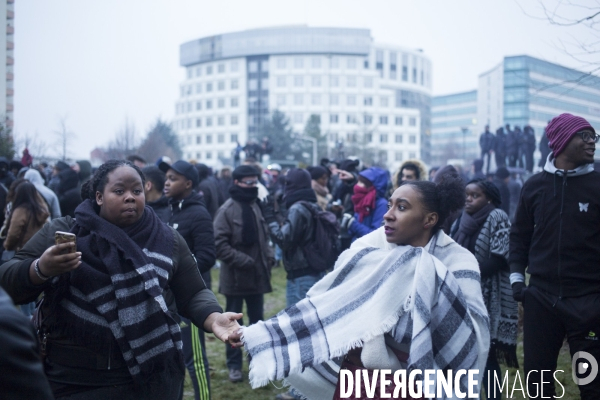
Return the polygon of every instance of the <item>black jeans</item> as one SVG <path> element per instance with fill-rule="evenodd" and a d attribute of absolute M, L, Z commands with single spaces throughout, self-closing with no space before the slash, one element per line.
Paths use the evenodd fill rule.
<path fill-rule="evenodd" d="M 531 371 L 528 381 L 528 390 L 532 399 L 537 393 L 537 398 L 541 398 L 540 387 L 542 387 L 544 396 L 562 395 L 563 388 L 555 389 L 555 382 L 553 374 L 557 367 L 557 361 L 560 350 L 566 337 L 570 347 L 571 358 L 577 352 L 584 351 L 590 354 L 600 363 L 600 293 L 577 297 L 561 298 L 530 285 L 525 292 L 523 301 L 524 313 L 524 368 L 526 376 Z M 582 400 L 600 399 L 600 373 L 590 384 L 578 386 Z M 571 379 L 571 366 L 562 373 L 558 372 L 555 376 Z M 540 373 L 544 370 L 552 372 Z"/>
<path fill-rule="evenodd" d="M 226 295 L 226 311 L 238 313 L 242 312 L 244 299 L 246 301 L 247 311 L 249 322 L 249 326 L 259 321 L 263 320 L 263 314 L 264 294 L 255 294 L 253 295 L 248 295 L 236 296 Z M 242 360 L 243 362 L 242 350 L 238 348 L 233 348 L 229 345 L 225 343 L 227 360 L 226 362 L 228 369 L 242 369 Z M 243 325 L 243 319 L 239 319 L 238 324 Z"/>

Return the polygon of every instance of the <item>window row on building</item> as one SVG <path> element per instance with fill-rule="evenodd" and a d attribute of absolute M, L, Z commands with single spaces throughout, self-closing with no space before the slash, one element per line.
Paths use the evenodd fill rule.
<path fill-rule="evenodd" d="M 331 113 L 328 120 L 329 124 L 358 124 L 373 125 L 373 124 L 402 126 L 417 127 L 417 118 L 415 117 L 392 116 L 384 115 L 374 116 L 370 114 L 343 114 Z M 305 113 L 297 113 L 291 112 L 293 123 L 305 123 Z M 321 122 L 327 122 L 322 117 Z M 315 113 L 310 113 L 307 115 L 315 115 Z M 408 125 L 404 125 L 407 121 Z"/>
<path fill-rule="evenodd" d="M 239 139 L 238 133 L 200 133 L 196 134 L 192 134 L 184 136 L 185 137 L 184 144 L 188 146 L 206 144 L 204 145 L 231 143 L 236 143 Z"/>
<path fill-rule="evenodd" d="M 310 94 L 302 93 L 295 93 L 291 94 L 275 94 L 276 106 L 291 105 L 322 105 L 339 106 L 343 105 L 350 106 L 368 106 L 391 107 L 391 103 L 388 96 L 382 96 L 378 97 L 370 96 L 345 95 L 335 94 L 326 94 L 314 93 Z"/>
<path fill-rule="evenodd" d="M 240 62 L 237 60 L 227 62 L 222 62 L 215 64 L 201 65 L 189 67 L 187 69 L 187 78 L 190 79 L 201 76 L 206 75 L 220 74 L 228 72 L 238 72 L 240 68 Z"/>
<path fill-rule="evenodd" d="M 354 88 L 358 87 L 369 88 L 373 88 L 375 78 L 371 76 L 358 77 L 356 76 L 334 76 L 312 75 L 308 76 L 304 75 L 279 75 L 274 77 L 276 83 L 276 87 L 280 88 L 287 87 L 303 87 L 307 86 L 314 87 L 349 87 Z"/>
<path fill-rule="evenodd" d="M 191 96 L 195 94 L 200 94 L 204 92 L 209 93 L 214 91 L 237 90 L 241 87 L 240 86 L 239 79 L 233 79 L 229 80 L 222 80 L 214 82 L 201 82 L 194 84 L 190 84 L 181 86 L 180 91 L 181 97 Z"/>
<path fill-rule="evenodd" d="M 176 104 L 176 114 L 190 113 L 196 111 L 216 109 L 223 109 L 228 106 L 231 108 L 237 108 L 239 105 L 239 101 L 238 97 L 228 98 L 223 98 L 202 100 L 198 100 L 194 102 L 190 101 L 189 102 L 181 103 Z"/>
<path fill-rule="evenodd" d="M 224 126 L 228 125 L 235 126 L 239 124 L 239 115 L 231 115 L 229 116 L 223 115 L 221 116 L 216 116 L 181 119 L 174 122 L 174 129 L 188 129 L 205 127 L 220 126 Z"/>

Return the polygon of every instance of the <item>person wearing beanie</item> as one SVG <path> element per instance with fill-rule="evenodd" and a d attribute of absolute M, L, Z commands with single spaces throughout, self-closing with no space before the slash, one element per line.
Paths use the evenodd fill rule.
<path fill-rule="evenodd" d="M 510 211 L 510 192 L 508 187 L 508 183 L 510 180 L 510 173 L 506 167 L 498 167 L 496 171 L 492 180 L 493 183 L 499 191 L 501 199 L 501 203 L 499 207 L 501 209 L 508 215 Z"/>
<path fill-rule="evenodd" d="M 212 218 L 207 209 L 202 195 L 195 190 L 199 182 L 199 174 L 194 165 L 180 159 L 172 164 L 161 160 L 157 167 L 166 174 L 163 192 L 168 199 L 170 214 L 167 223 L 176 230 L 185 240 L 196 260 L 197 266 L 206 284 L 207 288 L 211 289 L 211 284 L 209 272 L 216 260 Z M 192 381 L 196 399 L 210 399 L 210 376 L 208 358 L 206 354 L 204 338 L 204 331 L 186 319 L 180 316 L 185 323 L 181 330 L 182 334 L 184 360 Z"/>
<path fill-rule="evenodd" d="M 233 185 L 229 190 L 231 196 L 219 209 L 213 222 L 217 257 L 221 262 L 219 285 L 219 292 L 226 297 L 226 309 L 240 314 L 245 301 L 250 325 L 263 320 L 264 294 L 272 291 L 270 280 L 272 267 L 274 263 L 273 251 L 269 244 L 269 230 L 257 201 L 258 197 L 258 173 L 254 167 L 242 164 L 232 172 Z M 243 358 L 241 349 L 226 346 L 226 362 L 231 382 L 242 382 L 242 364 Z"/>
<path fill-rule="evenodd" d="M 328 169 L 322 166 L 315 166 L 313 167 L 308 167 L 307 169 L 311 176 L 311 184 L 312 188 L 315 192 L 317 199 L 317 204 L 324 210 L 326 210 L 328 204 L 332 197 L 327 186 L 329 178 Z"/>
<path fill-rule="evenodd" d="M 514 299 L 523 303 L 524 367 L 530 392 L 542 390 L 545 396 L 552 397 L 556 394 L 553 379 L 543 379 L 540 371 L 547 370 L 550 375 L 556 370 L 557 357 L 566 337 L 572 355 L 583 350 L 600 361 L 600 267 L 600 173 L 593 168 L 595 150 L 598 137 L 593 127 L 584 118 L 565 113 L 553 118 L 546 128 L 550 151 L 542 172 L 534 175 L 525 182 L 510 234 L 510 278 Z M 596 376 L 590 383 L 579 385 L 581 399 L 600 399 L 600 376 Z M 526 270 L 531 275 L 527 286 L 525 278 Z"/>

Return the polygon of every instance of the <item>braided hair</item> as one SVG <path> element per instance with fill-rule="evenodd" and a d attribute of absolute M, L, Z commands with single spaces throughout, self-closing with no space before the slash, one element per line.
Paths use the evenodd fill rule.
<path fill-rule="evenodd" d="M 435 235 L 441 228 L 448 217 L 463 207 L 465 203 L 464 181 L 458 176 L 453 174 L 444 174 L 437 183 L 429 181 L 404 181 L 401 186 L 410 185 L 419 193 L 423 206 L 428 212 L 434 212 L 438 214 L 438 220 L 436 224 L 432 229 L 432 234 Z"/>
<path fill-rule="evenodd" d="M 127 166 L 135 170 L 139 175 L 142 181 L 142 185 L 144 185 L 146 180 L 145 177 L 140 168 L 135 165 L 131 162 L 126 160 L 119 160 L 113 159 L 106 162 L 99 167 L 90 178 L 90 179 L 81 186 L 81 196 L 82 200 L 91 199 L 95 211 L 99 212 L 100 208 L 96 202 L 96 192 L 103 192 L 105 187 L 108 182 L 108 175 L 119 167 Z"/>

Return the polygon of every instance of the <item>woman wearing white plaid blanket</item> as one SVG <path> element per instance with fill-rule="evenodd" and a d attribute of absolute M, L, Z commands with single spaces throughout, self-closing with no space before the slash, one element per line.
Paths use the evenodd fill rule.
<path fill-rule="evenodd" d="M 448 176 L 437 184 L 425 181 L 406 182 L 395 191 L 389 200 L 389 211 L 384 215 L 385 226 L 361 238 L 339 257 L 334 270 L 311 288 L 305 299 L 268 320 L 243 329 L 242 339 L 251 357 L 250 380 L 253 387 L 265 386 L 269 381 L 283 378 L 308 399 L 340 399 L 338 380 L 340 369 L 386 369 L 406 372 L 406 377 L 412 370 L 477 370 L 476 381 L 485 366 L 489 345 L 489 322 L 480 287 L 480 276 L 477 261 L 471 253 L 457 244 L 440 229 L 446 218 L 464 204 L 464 186 L 459 178 Z M 457 386 L 445 398 L 452 398 L 458 391 L 466 393 L 468 384 L 466 375 L 457 380 Z M 387 394 L 395 390 L 393 383 L 387 388 Z M 434 382 L 432 392 L 438 392 Z M 363 385 L 362 396 L 367 395 Z M 376 397 L 382 392 L 377 388 Z"/>

